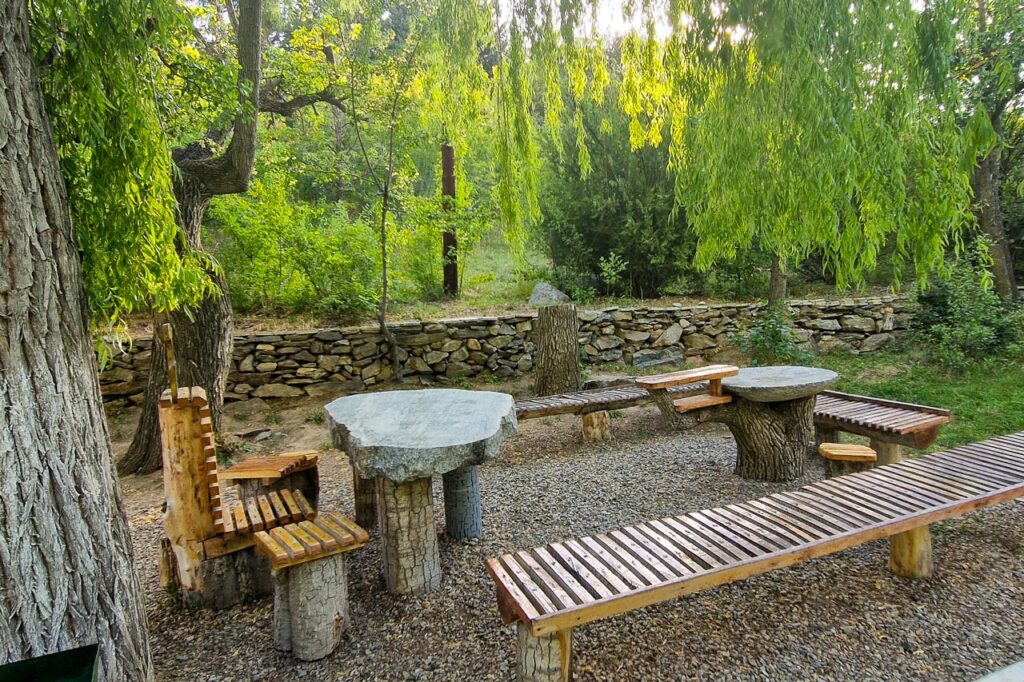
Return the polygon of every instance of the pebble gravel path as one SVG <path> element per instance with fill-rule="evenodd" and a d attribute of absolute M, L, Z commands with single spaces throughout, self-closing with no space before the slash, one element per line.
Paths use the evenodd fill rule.
<path fill-rule="evenodd" d="M 520 434 L 506 442 L 500 458 L 481 467 L 485 537 L 466 544 L 441 538 L 442 584 L 437 592 L 418 598 L 390 596 L 383 587 L 378 542 L 349 555 L 349 593 L 353 625 L 332 657 L 306 664 L 275 652 L 271 639 L 272 599 L 246 604 L 222 612 L 180 609 L 160 590 L 156 569 L 156 544 L 161 531 L 159 478 L 139 479 L 125 489 L 138 566 L 146 592 L 157 680 L 198 682 L 266 680 L 448 680 L 460 682 L 514 679 L 514 628 L 501 625 L 484 559 L 500 553 L 690 510 L 751 499 L 824 477 L 815 461 L 804 480 L 786 484 L 749 483 L 730 474 L 736 451 L 729 433 L 712 424 L 681 435 L 662 429 L 658 413 L 649 407 L 623 411 L 613 421 L 614 443 L 580 444 L 577 418 L 547 418 L 522 423 Z M 1015 501 L 934 527 L 935 578 L 922 582 L 898 578 L 887 572 L 887 543 L 882 541 L 578 628 L 574 635 L 575 680 L 711 680 L 718 681 L 851 680 L 971 680 L 1024 657 L 1024 504 Z M 321 507 L 352 515 L 350 468 L 342 454 L 331 449 L 321 456 Z M 440 531 L 444 512 L 436 509 Z M 434 500 L 442 500 L 438 481 Z"/>

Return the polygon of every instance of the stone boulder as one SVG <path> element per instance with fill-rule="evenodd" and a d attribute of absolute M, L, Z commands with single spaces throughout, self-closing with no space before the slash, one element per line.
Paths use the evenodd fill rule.
<path fill-rule="evenodd" d="M 683 352 L 677 345 L 657 350 L 653 349 L 640 350 L 633 354 L 633 366 L 640 369 L 664 365 L 682 365 L 685 360 Z"/>
<path fill-rule="evenodd" d="M 570 297 L 553 286 L 545 282 L 540 282 L 534 287 L 529 300 L 529 304 L 533 306 L 540 307 L 570 303 L 572 302 Z"/>

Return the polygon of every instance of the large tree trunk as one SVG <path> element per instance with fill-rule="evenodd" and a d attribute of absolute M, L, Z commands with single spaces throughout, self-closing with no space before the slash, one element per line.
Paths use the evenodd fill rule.
<path fill-rule="evenodd" d="M 207 391 L 215 432 L 220 430 L 224 390 L 231 360 L 233 327 L 232 312 L 226 282 L 220 273 L 210 272 L 218 291 L 187 312 L 180 310 L 154 319 L 154 329 L 164 322 L 170 322 L 173 328 L 175 352 L 180 386 L 202 386 Z M 147 386 L 135 435 L 128 450 L 118 463 L 119 473 L 147 473 L 161 469 L 160 439 L 157 410 L 160 395 L 167 385 L 166 365 L 163 345 L 158 335 L 154 333 L 152 358 Z M 210 198 L 195 179 L 185 176 L 175 182 L 179 224 L 187 237 L 189 249 L 201 250 L 201 226 Z"/>
<path fill-rule="evenodd" d="M 78 252 L 73 242 L 66 195 L 59 170 L 56 151 L 36 79 L 30 50 L 27 2 L 7 2 L 0 11 L 0 263 L 0 429 L 0 660 L 0 664 L 98 642 L 103 670 L 97 679 L 135 681 L 150 678 L 152 670 L 140 585 L 134 568 L 130 538 L 112 462 L 112 454 L 98 386 L 96 361 L 88 324 Z"/>
<path fill-rule="evenodd" d="M 992 261 L 992 273 L 996 290 L 1005 300 L 1016 301 L 1019 295 L 1015 279 L 1014 266 L 1000 203 L 999 185 L 1001 176 L 1001 147 L 999 141 L 976 169 L 972 178 L 972 186 L 975 194 L 977 219 L 982 232 L 987 236 L 991 243 L 989 251 Z M 1002 139 L 1001 123 L 998 116 L 994 116 L 992 122 L 998 140 Z"/>
<path fill-rule="evenodd" d="M 536 347 L 536 394 L 541 395 L 550 395 L 576 391 L 580 389 L 581 383 L 578 337 L 578 319 L 575 305 L 571 303 L 539 307 L 534 336 Z"/>

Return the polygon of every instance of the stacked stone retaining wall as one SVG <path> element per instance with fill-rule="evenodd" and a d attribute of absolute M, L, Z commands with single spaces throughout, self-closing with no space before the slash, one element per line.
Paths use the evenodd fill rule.
<path fill-rule="evenodd" d="M 253 333 L 236 336 L 226 399 L 294 397 L 361 390 L 391 378 L 388 346 L 376 325 L 367 326 L 290 332 Z M 619 363 L 639 367 L 668 363 L 680 364 L 688 357 L 710 358 L 729 345 L 731 336 L 747 327 L 763 308 L 761 304 L 704 304 L 693 306 L 617 308 L 579 311 L 581 357 L 589 364 Z M 426 384 L 450 382 L 486 373 L 502 379 L 532 371 L 535 348 L 532 336 L 534 313 L 502 316 L 404 322 L 391 324 L 404 376 Z M 817 353 L 839 348 L 858 353 L 877 351 L 910 325 L 910 304 L 906 298 L 892 295 L 838 300 L 797 300 L 789 302 L 796 335 L 801 345 Z M 111 362 L 100 377 L 104 399 L 140 402 L 151 357 L 151 340 L 137 338 L 131 347 L 113 349 Z"/>

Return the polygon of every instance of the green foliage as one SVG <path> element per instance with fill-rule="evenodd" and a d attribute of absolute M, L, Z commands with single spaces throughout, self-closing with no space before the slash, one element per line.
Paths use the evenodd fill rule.
<path fill-rule="evenodd" d="M 994 290 L 988 266 L 987 242 L 979 238 L 971 252 L 953 262 L 946 278 L 918 296 L 920 308 L 915 325 L 929 345 L 932 359 L 953 369 L 962 369 L 972 362 L 983 361 L 996 356 L 1024 357 L 1024 308 L 1006 303 Z"/>
<path fill-rule="evenodd" d="M 398 279 L 405 279 L 412 284 L 418 297 L 424 300 L 437 300 L 443 297 L 442 280 L 444 261 L 442 250 L 442 234 L 447 231 L 454 232 L 461 251 L 465 253 L 472 252 L 491 225 L 490 217 L 486 211 L 465 201 L 456 203 L 451 210 L 446 210 L 444 201 L 439 198 L 427 198 L 411 196 L 404 201 L 395 242 L 396 257 L 395 261 Z M 460 282 L 465 271 L 466 259 L 462 258 L 459 262 Z"/>
<path fill-rule="evenodd" d="M 251 184 L 248 195 L 227 195 L 211 205 L 207 219 L 208 227 L 216 237 L 215 250 L 226 274 L 233 303 L 239 311 L 278 310 L 313 311 L 342 320 L 357 319 L 372 311 L 377 296 L 376 285 L 380 264 L 373 258 L 376 252 L 373 228 L 361 220 L 350 220 L 346 213 L 336 207 L 318 206 L 292 201 L 289 194 L 296 183 L 282 170 L 272 169 L 259 175 Z"/>
<path fill-rule="evenodd" d="M 170 46 L 186 24 L 178 5 L 161 0 L 32 0 L 31 13 L 35 58 L 40 67 L 40 81 L 52 124 L 83 264 L 88 302 L 97 322 L 121 328 L 127 316 L 152 309 L 162 311 L 196 301 L 212 290 L 201 255 L 178 252 L 179 230 L 175 223 L 169 144 L 160 120 L 157 51 Z"/>
<path fill-rule="evenodd" d="M 629 122 L 614 100 L 621 77 L 613 68 L 608 100 L 601 104 L 585 103 L 580 106 L 584 128 L 595 135 L 589 154 L 589 173 L 584 173 L 576 156 L 565 154 L 552 144 L 546 145 L 543 181 L 543 218 L 537 227 L 559 272 L 562 287 L 601 288 L 605 294 L 627 294 L 641 297 L 658 295 L 680 277 L 693 271 L 688 266 L 697 242 L 681 211 L 674 210 L 673 181 L 668 168 L 668 141 L 656 147 L 632 150 L 629 143 Z M 562 130 L 562 146 L 575 144 L 575 128 L 567 123 Z M 609 281 L 608 265 L 620 261 L 629 264 Z"/>
<path fill-rule="evenodd" d="M 786 318 L 781 313 L 772 312 L 761 315 L 747 331 L 734 337 L 735 344 L 750 357 L 751 364 L 757 366 L 787 364 L 796 365 L 807 364 L 813 357 L 810 353 L 797 345 L 795 336 Z"/>

